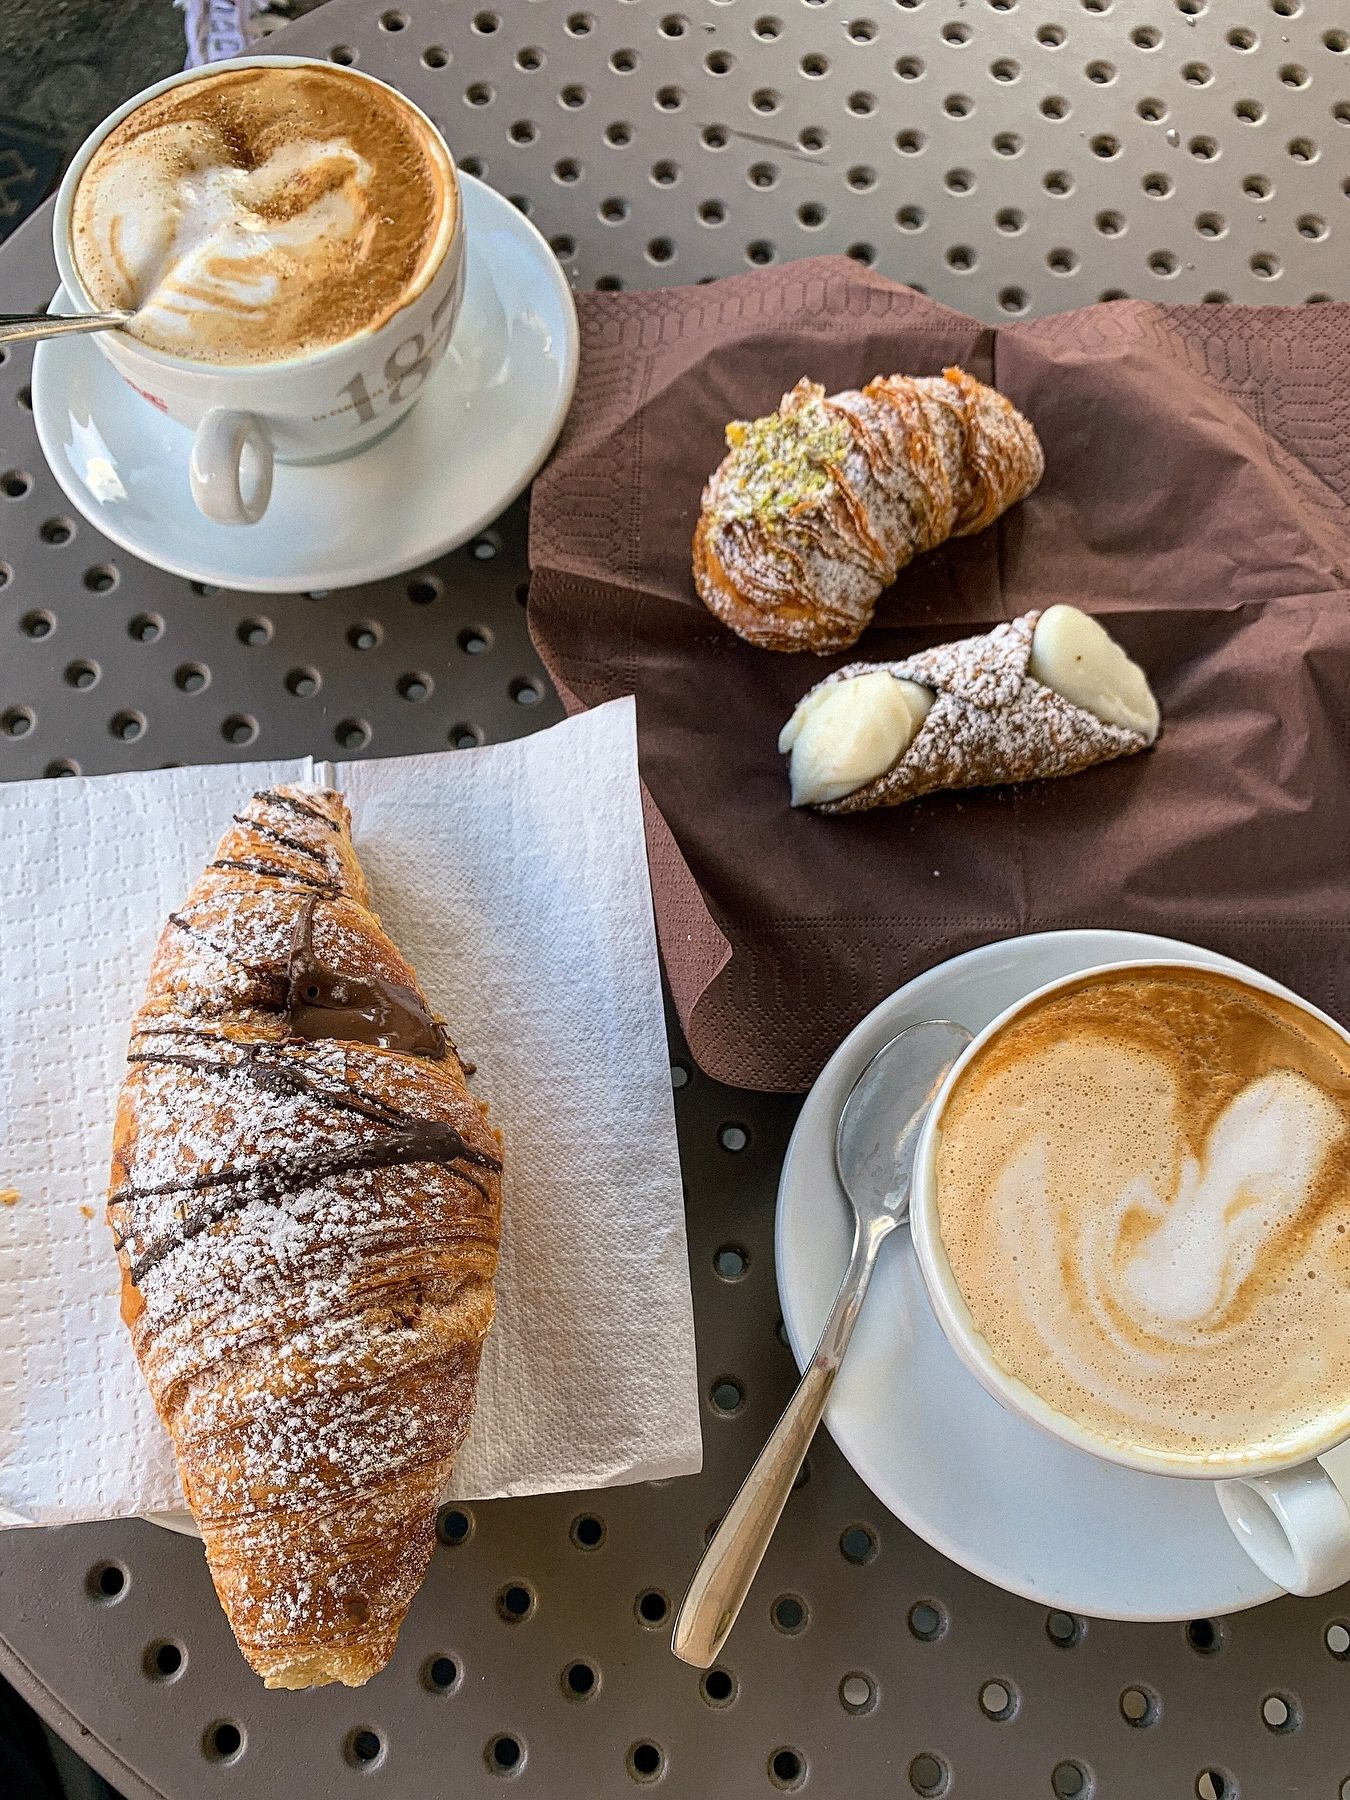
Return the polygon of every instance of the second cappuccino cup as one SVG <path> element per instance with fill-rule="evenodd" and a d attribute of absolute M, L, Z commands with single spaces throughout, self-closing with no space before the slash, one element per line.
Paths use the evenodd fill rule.
<path fill-rule="evenodd" d="M 1317 1457 L 1350 1437 L 1350 1349 L 1342 1326 L 1350 1269 L 1350 1036 L 1330 1018 L 1252 970 L 1179 961 L 1113 964 L 1049 984 L 1010 1007 L 978 1035 L 951 1071 L 929 1115 L 917 1151 L 910 1215 L 918 1262 L 940 1326 L 961 1359 L 999 1404 L 1082 1451 L 1150 1474 L 1215 1481 L 1222 1512 L 1244 1550 L 1272 1581 L 1295 1594 L 1319 1594 L 1350 1580 L 1350 1508 Z"/>
<path fill-rule="evenodd" d="M 248 525 L 262 519 L 271 496 L 273 463 L 326 463 L 353 455 L 391 430 L 415 404 L 452 338 L 465 288 L 465 250 L 459 184 L 451 154 L 433 124 L 401 94 L 361 72 L 303 58 L 258 55 L 185 72 L 139 93 L 102 123 L 76 154 L 58 191 L 53 224 L 56 262 L 74 311 L 96 311 L 127 304 L 134 288 L 154 302 L 139 330 L 104 330 L 92 340 L 141 399 L 194 433 L 187 451 L 189 481 L 198 509 L 215 524 Z M 346 144 L 340 84 L 355 84 L 352 118 L 414 134 L 425 162 L 426 201 L 411 226 L 422 234 L 414 246 L 395 241 L 383 255 L 402 260 L 340 285 L 323 259 L 329 237 L 360 239 L 351 196 L 361 181 L 379 179 L 379 161 L 358 141 Z M 122 232 L 105 258 L 75 242 L 75 219 L 99 221 L 99 209 L 122 205 L 141 170 L 124 171 L 99 151 L 123 123 L 153 104 L 168 116 L 145 135 L 168 197 L 185 169 L 195 196 L 213 181 L 204 223 L 185 216 L 176 198 L 157 215 L 153 199 L 136 198 L 132 248 L 139 267 L 131 272 Z M 256 83 L 249 105 L 263 121 L 265 155 L 253 176 L 211 164 L 211 126 L 223 80 Z M 296 132 L 286 114 L 284 84 L 312 70 L 311 83 L 335 87 L 318 104 L 334 121 L 321 143 Z M 248 236 L 261 218 L 268 255 L 252 263 Z M 230 343 L 230 322 L 211 309 L 236 306 L 242 349 Z M 147 283 L 144 270 L 175 269 L 173 280 Z M 236 205 L 243 223 L 219 218 Z M 98 193 L 80 186 L 96 177 Z"/>

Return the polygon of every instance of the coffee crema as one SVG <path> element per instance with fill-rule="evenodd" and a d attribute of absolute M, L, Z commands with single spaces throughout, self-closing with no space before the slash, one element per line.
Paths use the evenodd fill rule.
<path fill-rule="evenodd" d="M 127 116 L 99 145 L 79 178 L 72 207 L 71 252 L 79 276 L 98 307 L 138 309 L 130 334 L 155 349 L 210 364 L 268 363 L 322 350 L 383 323 L 422 290 L 434 272 L 458 203 L 454 167 L 434 131 L 399 95 L 346 69 L 307 65 L 250 67 L 204 75 L 158 94 Z"/>
<path fill-rule="evenodd" d="M 1088 977 L 1029 1006 L 972 1059 L 955 1086 L 941 1116 L 936 1165 L 938 1227 L 949 1264 L 976 1327 L 1001 1368 L 1081 1427 L 1118 1447 L 1186 1461 L 1283 1457 L 1325 1438 L 1350 1409 L 1350 1051 L 1342 1036 L 1293 1005 L 1217 973 L 1154 967 Z"/>

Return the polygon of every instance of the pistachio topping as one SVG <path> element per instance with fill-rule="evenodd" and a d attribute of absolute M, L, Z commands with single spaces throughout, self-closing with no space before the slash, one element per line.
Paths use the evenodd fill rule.
<path fill-rule="evenodd" d="M 767 529 L 790 525 L 793 512 L 819 500 L 831 485 L 852 441 L 847 420 L 827 406 L 819 389 L 815 395 L 797 401 L 790 408 L 750 421 L 736 421 L 727 426 L 726 438 L 730 453 L 723 486 L 723 508 L 726 518 L 754 519 Z"/>

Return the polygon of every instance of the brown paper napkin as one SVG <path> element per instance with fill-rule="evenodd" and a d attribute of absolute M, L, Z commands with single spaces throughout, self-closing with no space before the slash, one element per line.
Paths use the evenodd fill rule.
<path fill-rule="evenodd" d="M 540 653 L 571 706 L 636 693 L 658 927 L 672 990 L 695 1057 L 717 1079 L 770 1090 L 805 1087 L 844 1033 L 890 990 L 940 959 L 1008 934 L 1081 925 L 1155 931 L 1189 939 L 1256 964 L 1343 1019 L 1350 1010 L 1350 307 L 1182 307 L 1124 301 L 993 330 L 842 260 L 829 258 L 685 290 L 581 297 L 583 356 L 576 403 L 558 454 L 534 487 L 530 619 Z M 772 654 L 745 645 L 702 609 L 690 581 L 689 548 L 703 482 L 722 456 L 724 423 L 765 412 L 803 374 L 839 390 L 881 373 L 934 374 L 951 361 L 1001 388 L 1037 425 L 1048 462 L 1040 489 L 982 536 L 950 543 L 904 570 L 857 649 L 834 658 Z M 1058 600 L 1097 614 L 1148 672 L 1163 705 L 1164 733 L 1155 751 L 1059 781 L 928 797 L 894 810 L 840 818 L 792 812 L 776 734 L 799 697 L 829 670 L 853 659 L 894 659 Z"/>

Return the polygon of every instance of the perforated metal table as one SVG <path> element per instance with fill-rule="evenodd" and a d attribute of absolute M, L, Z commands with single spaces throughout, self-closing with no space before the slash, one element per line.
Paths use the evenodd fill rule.
<path fill-rule="evenodd" d="M 597 1800 L 650 1783 L 678 1795 L 1073 1797 L 1350 1800 L 1350 1596 L 1278 1603 L 1223 1621 L 1136 1627 L 1047 1613 L 965 1575 L 888 1517 L 822 1436 L 720 1668 L 702 1680 L 668 1653 L 669 1607 L 794 1379 L 778 1326 L 771 1243 L 774 1184 L 796 1102 L 722 1089 L 697 1074 L 673 1037 L 705 1407 L 706 1471 L 671 1485 L 475 1506 L 443 1517 L 443 1543 L 388 1671 L 359 1693 L 266 1694 L 235 1652 L 196 1545 L 139 1522 L 0 1535 L 0 1668 L 127 1797 L 381 1792 L 401 1799 L 520 1791 Z M 1350 297 L 1350 35 L 1317 0 L 694 0 L 495 0 L 498 10 L 427 0 L 393 11 L 336 0 L 272 43 L 365 66 L 405 87 L 442 124 L 459 158 L 529 211 L 579 282 L 611 287 L 704 279 L 826 248 L 845 251 L 987 319 L 1119 295 L 1297 301 Z M 390 754 L 501 739 L 560 716 L 524 630 L 524 506 L 436 566 L 360 589 L 275 600 L 201 589 L 133 562 L 72 516 L 42 463 L 27 410 L 28 356 L 0 365 L 0 777 L 15 779 L 303 751 Z M 5 307 L 43 305 L 55 285 L 43 214 L 0 253 Z"/>

